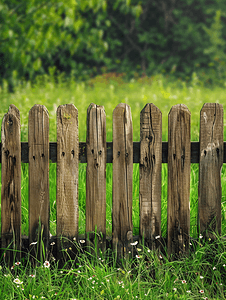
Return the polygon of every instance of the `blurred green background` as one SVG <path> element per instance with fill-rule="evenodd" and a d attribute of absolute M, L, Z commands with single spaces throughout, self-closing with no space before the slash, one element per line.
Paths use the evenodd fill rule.
<path fill-rule="evenodd" d="M 222 0 L 186 0 L 180 1 L 170 0 L 49 0 L 1 0 L 0 5 L 0 87 L 7 88 L 12 92 L 19 83 L 28 80 L 33 84 L 39 75 L 48 74 L 52 76 L 63 74 L 67 78 L 72 77 L 79 81 L 85 80 L 96 75 L 109 72 L 124 73 L 126 79 L 137 78 L 144 75 L 150 76 L 163 73 L 171 78 L 177 78 L 189 82 L 195 75 L 205 85 L 219 84 L 224 87 L 226 76 L 226 34 L 226 2 Z"/>

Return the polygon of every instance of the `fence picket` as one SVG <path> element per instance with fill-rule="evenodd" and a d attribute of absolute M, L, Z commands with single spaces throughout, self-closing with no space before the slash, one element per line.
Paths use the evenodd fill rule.
<path fill-rule="evenodd" d="M 161 177 L 162 155 L 162 116 L 161 111 L 152 103 L 148 103 L 142 110 L 140 114 L 140 233 L 141 241 L 144 237 L 145 245 L 154 250 L 156 248 L 155 239 L 156 236 L 161 236 Z"/>
<path fill-rule="evenodd" d="M 104 107 L 96 105 L 92 103 L 87 110 L 87 131 L 86 148 L 87 158 L 86 181 L 86 234 L 91 242 L 94 243 L 94 239 L 96 239 L 98 249 L 105 250 L 106 246 L 106 155 L 107 151 L 106 146 L 106 117 Z M 96 232 L 96 235 L 93 233 Z"/>
<path fill-rule="evenodd" d="M 191 159 L 190 124 L 190 112 L 186 106 L 182 104 L 178 104 L 171 108 L 168 118 L 168 210 L 167 214 L 168 236 L 168 255 L 175 254 L 179 254 L 188 251 L 189 247 L 190 219 L 190 204 L 189 200 L 190 194 L 190 163 Z"/>
<path fill-rule="evenodd" d="M 132 215 L 132 187 L 133 165 L 133 141 L 132 122 L 131 111 L 129 105 L 121 103 L 114 109 L 113 116 L 113 200 L 112 209 L 113 241 L 113 249 L 117 251 L 119 257 L 120 257 L 132 250 L 131 244 L 133 240 Z"/>
<path fill-rule="evenodd" d="M 42 105 L 34 105 L 29 112 L 28 136 L 29 154 L 29 242 L 33 248 L 37 248 L 32 244 L 39 241 L 39 247 L 36 254 L 38 258 L 42 253 L 42 240 L 44 244 L 44 248 L 47 250 L 49 238 L 49 118 L 47 109 Z"/>
<path fill-rule="evenodd" d="M 60 105 L 57 110 L 57 194 L 56 198 L 57 208 L 57 237 L 58 259 L 62 259 L 65 260 L 69 255 L 72 260 L 76 251 L 74 246 L 73 239 L 78 239 L 78 172 L 79 158 L 78 125 L 78 109 L 72 104 L 67 104 L 65 105 Z M 67 250 L 67 254 L 60 250 Z"/>
<path fill-rule="evenodd" d="M 2 147 L 2 163 L 1 174 L 2 178 L 1 197 L 1 236 L 2 248 L 6 248 L 9 246 L 10 251 L 7 251 L 5 257 L 9 264 L 12 264 L 14 258 L 20 259 L 21 252 L 15 252 L 11 250 L 21 250 L 21 152 L 20 129 L 20 114 L 18 109 L 14 105 L 10 105 L 8 113 L 4 117 L 2 123 L 2 131 L 1 135 Z"/>
<path fill-rule="evenodd" d="M 222 195 L 221 186 L 221 170 L 223 162 L 223 105 L 216 103 L 205 103 L 200 113 L 200 158 L 199 181 L 198 214 L 199 218 L 198 225 L 198 232 L 204 236 L 204 238 L 214 238 L 214 234 L 210 231 L 221 233 L 221 193 Z"/>

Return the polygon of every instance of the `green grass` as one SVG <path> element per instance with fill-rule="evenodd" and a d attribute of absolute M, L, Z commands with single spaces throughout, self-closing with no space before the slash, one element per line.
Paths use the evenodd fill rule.
<path fill-rule="evenodd" d="M 155 299 L 201 299 L 206 296 L 210 299 L 224 299 L 226 286 L 223 279 L 226 274 L 224 264 L 226 264 L 226 242 L 219 239 L 213 244 L 202 244 L 186 258 L 176 262 L 171 262 L 165 257 L 161 258 L 155 253 L 150 252 L 145 248 L 140 257 L 123 262 L 120 270 L 113 258 L 103 258 L 103 261 L 84 253 L 78 258 L 80 267 L 74 266 L 72 270 L 66 266 L 62 269 L 58 268 L 53 261 L 50 268 L 37 267 L 33 269 L 28 261 L 23 261 L 12 270 L 4 267 L 0 270 L 0 299 L 28 299 L 45 297 L 47 299 Z M 77 83 L 73 81 L 61 82 L 57 85 L 49 77 L 44 77 L 32 88 L 29 82 L 17 88 L 15 94 L 7 94 L 4 89 L 0 91 L 0 118 L 8 111 L 9 105 L 13 103 L 19 108 L 21 115 L 21 131 L 22 141 L 28 141 L 27 127 L 29 110 L 35 104 L 42 104 L 46 106 L 49 112 L 50 124 L 50 141 L 56 141 L 56 110 L 58 105 L 73 103 L 78 108 L 79 118 L 79 138 L 81 142 L 86 140 L 86 114 L 89 104 L 93 103 L 104 106 L 106 113 L 107 141 L 112 141 L 112 114 L 115 107 L 121 102 L 129 104 L 131 108 L 133 123 L 133 141 L 139 141 L 140 127 L 140 112 L 147 102 L 152 102 L 162 111 L 162 141 L 168 141 L 168 114 L 172 106 L 178 104 L 186 104 L 191 113 L 191 141 L 198 141 L 199 133 L 199 122 L 200 110 L 205 102 L 220 102 L 226 110 L 225 92 L 223 88 L 215 87 L 208 88 L 199 86 L 194 79 L 189 86 L 179 81 L 172 82 L 159 75 L 143 83 L 133 80 L 127 83 L 120 83 L 115 80 L 104 82 L 97 81 L 91 86 L 85 83 Z M 197 238 L 198 164 L 191 164 L 191 173 L 190 202 L 191 210 L 191 237 Z M 85 233 L 86 164 L 79 164 L 79 233 Z M 50 231 L 53 236 L 56 232 L 56 164 L 50 164 L 49 174 L 50 180 Z M 28 164 L 22 164 L 22 234 L 28 235 Z M 134 163 L 133 174 L 133 217 L 134 235 L 139 233 L 139 165 Z M 163 237 L 166 237 L 167 223 L 167 164 L 162 164 L 162 223 L 161 228 Z M 107 235 L 111 235 L 112 225 L 111 215 L 112 201 L 112 164 L 107 164 Z M 225 211 L 226 207 L 226 169 L 223 165 L 222 172 L 222 236 L 226 233 Z M 23 283 L 19 285 L 13 282 L 17 275 Z M 34 279 L 28 276 L 36 272 Z M 226 130 L 223 137 L 226 142 Z M 204 294 L 199 293 L 203 288 Z M 181 282 L 186 279 L 186 283 Z"/>

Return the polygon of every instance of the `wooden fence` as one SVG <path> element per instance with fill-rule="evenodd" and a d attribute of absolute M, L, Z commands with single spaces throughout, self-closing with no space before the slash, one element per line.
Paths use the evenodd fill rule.
<path fill-rule="evenodd" d="M 223 140 L 223 105 L 215 103 L 206 103 L 200 112 L 200 142 L 190 142 L 190 123 L 191 115 L 187 107 L 183 104 L 172 106 L 168 119 L 168 142 L 162 142 L 162 113 L 154 104 L 147 104 L 140 113 L 140 142 L 133 142 L 133 133 L 131 111 L 127 104 L 119 104 L 113 111 L 113 142 L 106 142 L 106 119 L 104 107 L 91 104 L 87 111 L 87 136 L 86 143 L 79 143 L 78 132 L 78 112 L 74 104 L 60 105 L 57 110 L 57 142 L 49 143 L 49 121 L 47 109 L 41 105 L 34 105 L 29 112 L 28 143 L 20 141 L 20 112 L 13 104 L 2 120 L 1 152 L 2 176 L 1 201 L 1 248 L 20 250 L 26 238 L 21 236 L 21 161 L 29 164 L 29 246 L 49 249 L 50 240 L 49 235 L 49 160 L 57 164 L 57 231 L 56 243 L 58 255 L 64 249 L 76 250 L 71 247 L 78 238 L 78 173 L 79 163 L 87 163 L 86 176 L 86 232 L 85 245 L 96 239 L 98 247 L 103 250 L 106 248 L 106 163 L 113 163 L 112 244 L 119 257 L 133 251 L 132 196 L 133 163 L 139 163 L 140 169 L 140 238 L 149 248 L 156 249 L 156 237 L 161 236 L 161 163 L 168 163 L 168 201 L 167 224 L 167 247 L 169 255 L 189 251 L 190 217 L 190 163 L 199 163 L 198 212 L 198 231 L 205 237 L 214 237 L 213 232 L 221 233 L 221 170 L 223 162 L 226 162 L 226 144 Z M 16 252 L 16 257 L 20 258 L 20 252 Z M 4 256 L 10 256 L 8 249 Z"/>

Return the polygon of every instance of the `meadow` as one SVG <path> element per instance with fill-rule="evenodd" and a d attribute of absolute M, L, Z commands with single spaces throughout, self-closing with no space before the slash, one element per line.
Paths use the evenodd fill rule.
<path fill-rule="evenodd" d="M 173 299 L 225 299 L 226 295 L 226 240 L 217 236 L 216 241 L 204 242 L 197 234 L 198 164 L 191 164 L 190 204 L 191 210 L 191 237 L 198 240 L 198 246 L 188 256 L 176 261 L 171 261 L 161 253 L 153 252 L 146 248 L 142 249 L 135 245 L 140 254 L 128 261 L 116 262 L 114 256 L 96 257 L 83 252 L 78 258 L 76 264 L 65 265 L 62 269 L 58 268 L 57 261 L 48 261 L 48 256 L 33 269 L 28 259 L 16 262 L 11 270 L 2 264 L 0 268 L 0 299 Z M 44 104 L 49 111 L 50 141 L 56 141 L 56 110 L 59 105 L 72 103 L 78 108 L 79 130 L 79 142 L 86 142 L 86 117 L 87 109 L 90 103 L 104 106 L 106 114 L 107 141 L 112 141 L 112 114 L 115 107 L 120 103 L 127 103 L 131 107 L 133 126 L 133 141 L 139 141 L 140 129 L 140 112 L 146 103 L 153 103 L 162 111 L 162 141 L 168 141 L 168 114 L 172 106 L 178 104 L 186 104 L 191 113 L 191 141 L 198 141 L 200 111 L 204 103 L 210 102 L 221 103 L 226 111 L 225 93 L 224 88 L 216 87 L 205 87 L 197 76 L 193 76 L 192 80 L 189 84 L 180 80 L 171 80 L 160 74 L 149 78 L 135 79 L 125 82 L 122 77 L 111 73 L 111 76 L 101 76 L 86 82 L 77 83 L 73 78 L 66 80 L 61 77 L 56 78 L 47 75 L 37 78 L 35 85 L 25 81 L 11 94 L 7 93 L 7 83 L 0 91 L 0 118 L 2 119 L 10 104 L 15 104 L 20 111 L 21 123 L 21 141 L 28 141 L 28 133 L 27 128 L 29 111 L 34 104 Z M 79 234 L 85 233 L 86 164 L 79 164 Z M 51 235 L 56 235 L 56 164 L 50 164 L 49 175 L 50 197 L 50 231 Z M 22 234 L 28 235 L 28 164 L 22 164 Z M 137 235 L 139 231 L 139 165 L 134 163 L 133 172 L 133 234 Z M 162 197 L 161 201 L 162 217 L 162 236 L 166 237 L 167 225 L 167 164 L 162 165 Z M 111 236 L 112 224 L 111 216 L 112 200 L 112 165 L 108 164 L 106 169 L 107 179 L 107 235 Z M 226 235 L 226 169 L 224 164 L 222 170 L 222 235 Z M 224 112 L 224 123 L 226 126 L 226 117 Z M 226 131 L 224 131 L 224 141 L 226 141 Z"/>

